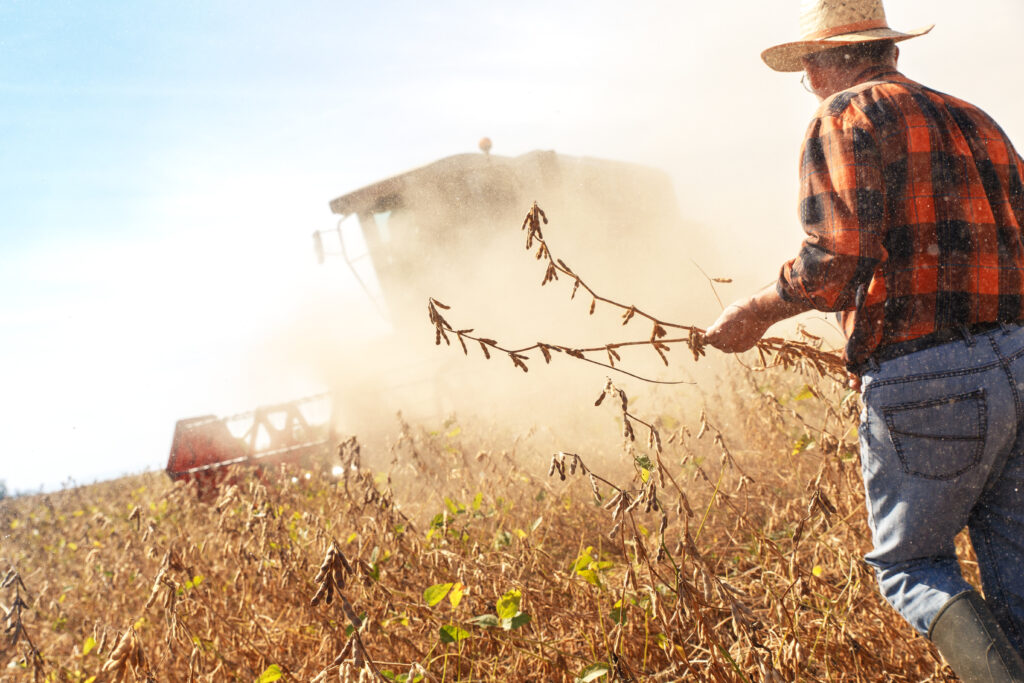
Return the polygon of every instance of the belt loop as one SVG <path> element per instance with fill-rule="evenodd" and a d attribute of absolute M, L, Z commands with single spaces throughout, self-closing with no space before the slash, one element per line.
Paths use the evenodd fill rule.
<path fill-rule="evenodd" d="M 957 327 L 958 331 L 961 333 L 968 348 L 973 348 L 975 341 L 968 327 L 964 324 L 959 324 Z"/>
<path fill-rule="evenodd" d="M 1004 335 L 1009 334 L 1012 330 L 1009 324 L 1005 321 L 999 321 L 999 325 Z"/>
<path fill-rule="evenodd" d="M 880 366 L 874 354 L 868 357 L 866 364 L 871 371 L 877 372 L 880 370 Z"/>

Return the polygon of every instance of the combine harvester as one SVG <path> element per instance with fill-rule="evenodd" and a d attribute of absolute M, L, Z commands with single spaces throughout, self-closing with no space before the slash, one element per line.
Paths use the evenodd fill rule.
<path fill-rule="evenodd" d="M 322 453 L 337 441 L 330 429 L 329 410 L 330 396 L 323 394 L 278 405 L 260 407 L 255 410 L 225 418 L 219 418 L 211 415 L 179 420 L 176 425 L 166 472 L 174 480 L 196 481 L 201 496 L 209 495 L 230 478 L 231 468 L 240 465 L 270 466 L 285 462 L 299 464 L 305 459 Z"/>
<path fill-rule="evenodd" d="M 640 302 L 672 285 L 665 277 L 666 266 L 678 271 L 678 257 L 650 248 L 652 244 L 667 245 L 666 236 L 685 231 L 671 182 L 664 172 L 634 164 L 535 151 L 515 157 L 491 156 L 489 139 L 479 143 L 483 154 L 460 154 L 361 188 L 331 201 L 330 210 L 339 217 L 337 228 L 313 233 L 314 247 L 319 264 L 329 256 L 339 256 L 390 326 L 391 336 L 378 344 L 389 360 L 374 367 L 353 367 L 351 372 L 373 377 L 373 390 L 332 396 L 334 409 L 320 412 L 324 423 L 315 423 L 302 413 L 311 403 L 305 399 L 223 419 L 209 416 L 178 421 L 166 472 L 174 479 L 198 479 L 204 486 L 217 487 L 234 465 L 292 462 L 334 446 L 331 426 L 355 411 L 362 414 L 346 423 L 359 425 L 368 414 L 391 414 L 408 408 L 401 399 L 388 400 L 388 387 L 417 385 L 424 389 L 417 400 L 436 416 L 442 414 L 445 381 L 439 381 L 437 362 L 408 361 L 402 354 L 427 330 L 425 304 L 429 295 L 444 300 L 465 291 L 467 283 L 482 290 L 507 293 L 509 261 L 535 268 L 532 258 L 517 256 L 523 245 L 518 226 L 535 200 L 558 227 L 560 244 L 585 247 L 592 260 L 580 266 L 575 254 L 572 263 L 581 273 L 601 272 L 605 286 Z M 516 307 L 512 297 L 501 301 L 502 310 Z"/>

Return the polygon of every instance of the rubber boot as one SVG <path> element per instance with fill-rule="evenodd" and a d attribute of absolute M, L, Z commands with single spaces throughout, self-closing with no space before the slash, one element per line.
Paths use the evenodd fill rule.
<path fill-rule="evenodd" d="M 942 607 L 930 625 L 928 636 L 963 683 L 994 683 L 1013 682 L 1024 683 L 1024 661 L 1008 640 L 978 591 L 969 590 L 954 596 Z"/>

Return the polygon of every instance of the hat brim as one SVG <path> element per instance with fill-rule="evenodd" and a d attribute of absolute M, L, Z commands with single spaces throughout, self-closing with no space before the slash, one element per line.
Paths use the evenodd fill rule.
<path fill-rule="evenodd" d="M 921 36 L 931 31 L 935 25 L 925 27 L 904 33 L 887 28 L 876 29 L 860 32 L 844 34 L 820 40 L 789 42 L 771 47 L 762 52 L 761 57 L 766 64 L 774 70 L 782 72 L 796 72 L 804 70 L 803 57 L 835 47 L 871 41 L 884 40 L 898 42 Z"/>

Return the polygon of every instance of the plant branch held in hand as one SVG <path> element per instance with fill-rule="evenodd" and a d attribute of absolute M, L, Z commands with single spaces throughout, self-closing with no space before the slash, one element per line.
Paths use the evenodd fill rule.
<path fill-rule="evenodd" d="M 492 351 L 507 355 L 515 366 L 526 372 L 529 352 L 539 350 L 548 364 L 554 353 L 560 353 L 616 371 L 647 382 L 665 384 L 681 384 L 690 382 L 657 380 L 630 373 L 615 364 L 622 360 L 616 349 L 633 346 L 649 346 L 656 352 L 664 364 L 669 366 L 667 354 L 675 344 L 686 344 L 696 361 L 705 353 L 705 330 L 696 326 L 673 323 L 659 318 L 633 305 L 625 305 L 598 293 L 562 260 L 553 256 L 543 235 L 542 226 L 549 221 L 541 208 L 535 202 L 523 222 L 522 229 L 526 231 L 526 249 L 531 251 L 536 247 L 535 257 L 547 264 L 541 286 L 564 277 L 573 281 L 570 298 L 574 300 L 581 290 L 591 298 L 589 314 L 593 315 L 599 303 L 621 311 L 622 324 L 626 325 L 636 318 L 642 318 L 652 325 L 650 335 L 647 339 L 611 343 L 585 348 L 542 342 L 519 348 L 504 347 L 495 340 L 473 334 L 473 329 L 454 329 L 437 309 L 450 310 L 448 306 L 433 298 L 428 299 L 429 318 L 435 329 L 435 344 L 451 344 L 450 335 L 455 337 L 468 356 L 467 340 L 479 345 L 484 356 L 489 359 Z M 821 349 L 815 344 L 769 337 L 760 339 L 752 346 L 757 349 L 763 367 L 781 365 L 785 367 L 806 366 L 822 376 L 830 376 L 843 381 L 846 375 L 843 361 L 838 355 Z M 670 337 L 668 330 L 677 330 L 684 334 Z M 601 353 L 607 360 L 592 357 Z"/>

